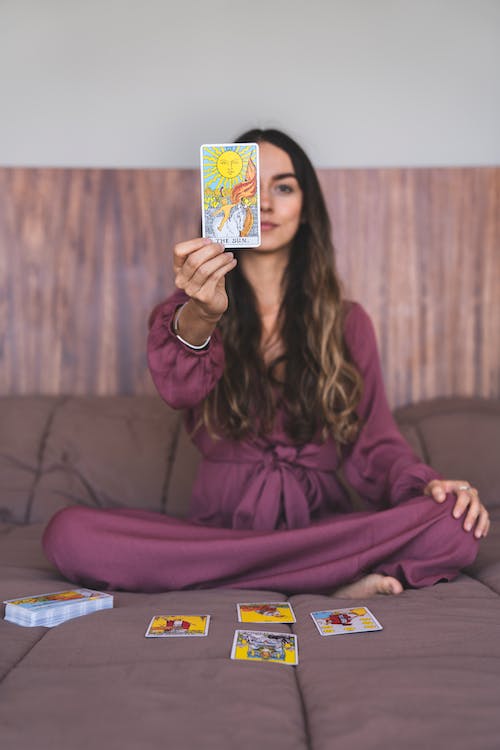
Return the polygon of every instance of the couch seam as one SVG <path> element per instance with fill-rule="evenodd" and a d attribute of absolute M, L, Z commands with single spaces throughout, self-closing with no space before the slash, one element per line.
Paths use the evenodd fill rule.
<path fill-rule="evenodd" d="M 182 423 L 182 416 L 178 415 L 177 424 L 172 438 L 170 450 L 167 457 L 166 467 L 164 480 L 162 485 L 161 510 L 162 513 L 166 514 L 168 504 L 170 484 L 176 455 L 180 438 Z"/>
<path fill-rule="evenodd" d="M 40 636 L 17 660 L 5 673 L 0 679 L 0 684 L 17 668 L 26 657 L 40 642 L 44 638 L 48 631 L 49 630 L 45 630 Z"/>
<path fill-rule="evenodd" d="M 26 503 L 24 519 L 24 524 L 29 524 L 36 490 L 42 474 L 42 468 L 45 455 L 45 451 L 51 429 L 57 410 L 65 403 L 69 400 L 69 396 L 57 398 L 55 404 L 49 412 L 40 440 L 37 458 L 37 466 L 31 489 Z"/>
<path fill-rule="evenodd" d="M 306 743 L 308 750 L 313 750 L 313 748 L 310 730 L 308 715 L 306 709 L 305 699 L 303 692 L 301 688 L 300 680 L 298 674 L 298 667 L 296 667 L 295 676 L 295 680 L 299 696 L 304 727 L 305 737 Z"/>
<path fill-rule="evenodd" d="M 300 663 L 294 669 L 294 673 L 295 681 L 299 697 L 304 728 L 305 739 L 308 750 L 313 750 L 312 740 L 308 715 L 306 708 L 305 698 L 302 689 L 298 671 Z M 288 600 L 293 609 L 292 601 L 288 598 Z M 293 633 L 293 624 L 291 629 Z"/>

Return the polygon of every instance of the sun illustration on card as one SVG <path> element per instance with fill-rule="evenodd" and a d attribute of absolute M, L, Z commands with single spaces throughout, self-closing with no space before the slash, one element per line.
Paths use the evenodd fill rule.
<path fill-rule="evenodd" d="M 204 154 L 204 161 L 203 168 L 206 181 L 206 186 L 213 190 L 228 190 L 232 189 L 234 185 L 244 177 L 248 167 L 248 161 L 252 152 L 252 147 L 243 145 L 241 147 L 233 146 L 226 147 L 218 145 L 211 148 L 207 148 Z"/>
<path fill-rule="evenodd" d="M 217 158 L 216 166 L 219 173 L 224 177 L 229 179 L 238 177 L 242 171 L 243 161 L 239 153 L 234 150 L 227 149 Z"/>

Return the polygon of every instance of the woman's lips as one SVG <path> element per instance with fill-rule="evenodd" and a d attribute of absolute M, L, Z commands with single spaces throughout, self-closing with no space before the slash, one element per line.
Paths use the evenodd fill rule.
<path fill-rule="evenodd" d="M 278 225 L 271 222 L 261 222 L 261 230 L 264 231 L 268 231 L 275 228 Z"/>

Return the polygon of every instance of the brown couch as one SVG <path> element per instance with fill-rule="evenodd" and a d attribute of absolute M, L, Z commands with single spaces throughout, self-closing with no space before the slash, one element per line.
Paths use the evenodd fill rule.
<path fill-rule="evenodd" d="M 308 613 L 334 605 L 345 606 L 347 601 L 319 595 L 290 596 L 298 621 L 292 628 L 299 638 L 299 667 L 239 663 L 228 659 L 234 631 L 237 627 L 236 601 L 285 599 L 283 593 L 223 589 L 145 594 L 115 593 L 115 608 L 72 620 L 51 629 L 22 627 L 0 620 L 0 743 L 5 750 L 137 750 L 260 747 L 291 750 L 441 749 L 496 750 L 500 747 L 500 541 L 495 522 L 475 564 L 452 583 L 442 583 L 425 590 L 408 590 L 396 598 L 376 596 L 368 604 L 385 628 L 381 632 L 337 638 L 320 638 Z M 184 515 L 198 458 L 182 428 L 181 417 L 154 397 L 32 397 L 0 398 L 0 599 L 66 588 L 67 583 L 43 557 L 39 541 L 45 523 L 57 509 L 71 502 L 101 507 L 128 506 Z M 399 410 L 396 415 L 404 434 L 424 459 L 450 478 L 466 479 L 477 486 L 494 519 L 500 517 L 500 401 L 472 399 L 440 399 Z M 151 615 L 179 611 L 212 614 L 210 637 L 193 641 L 143 638 Z"/>

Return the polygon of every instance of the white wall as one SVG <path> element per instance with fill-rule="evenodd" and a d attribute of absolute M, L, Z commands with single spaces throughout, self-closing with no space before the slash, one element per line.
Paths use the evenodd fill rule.
<path fill-rule="evenodd" d="M 247 3 L 229 0 L 0 0 L 0 165 L 196 167 L 199 143 L 229 140 L 248 126 L 279 126 L 298 138 L 319 166 L 479 165 L 500 163 L 500 0 L 253 0 Z"/>

